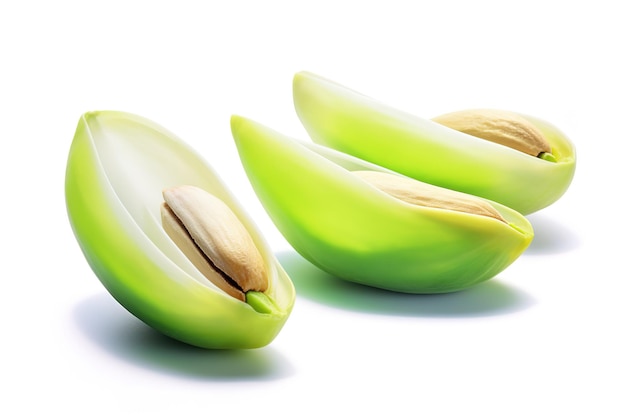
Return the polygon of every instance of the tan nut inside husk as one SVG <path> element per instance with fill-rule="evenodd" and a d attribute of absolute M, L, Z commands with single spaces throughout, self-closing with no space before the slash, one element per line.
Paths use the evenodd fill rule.
<path fill-rule="evenodd" d="M 512 148 L 533 156 L 551 153 L 551 147 L 544 136 L 535 126 L 522 116 L 516 113 L 502 110 L 481 109 L 466 110 L 449 113 L 435 117 L 433 121 L 458 131 Z"/>
<path fill-rule="evenodd" d="M 476 197 L 443 188 L 437 187 L 406 177 L 389 173 L 373 171 L 353 171 L 354 174 L 368 183 L 394 197 L 408 203 L 420 206 L 450 210 L 490 217 L 501 221 L 507 223 L 497 210 L 486 201 Z"/>
<path fill-rule="evenodd" d="M 214 284 L 228 294 L 245 302 L 245 293 L 249 291 L 265 291 L 268 287 L 268 276 L 263 258 L 246 228 L 228 206 L 220 199 L 197 187 L 184 185 L 164 190 L 163 195 L 165 202 L 161 207 L 162 224 L 167 234 L 201 273 Z"/>

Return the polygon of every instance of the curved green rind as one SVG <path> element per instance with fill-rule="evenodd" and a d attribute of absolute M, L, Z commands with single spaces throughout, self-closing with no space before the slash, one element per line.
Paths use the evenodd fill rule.
<path fill-rule="evenodd" d="M 293 82 L 293 94 L 295 109 L 304 127 L 314 141 L 422 181 L 486 198 L 506 205 L 526 215 L 546 207 L 559 199 L 569 187 L 575 171 L 576 159 L 574 146 L 563 133 L 547 122 L 525 115 L 546 137 L 551 146 L 554 162 L 531 156 L 501 145 L 474 137 L 390 107 L 343 86 L 308 72 L 302 72 L 295 75 Z"/>
<path fill-rule="evenodd" d="M 210 167 L 190 148 L 168 131 L 146 119 L 125 112 L 88 112 L 80 118 L 67 161 L 65 190 L 68 216 L 76 237 L 87 260 L 100 281 L 117 301 L 138 318 L 159 331 L 176 339 L 199 347 L 228 349 L 262 347 L 274 339 L 290 314 L 295 298 L 293 285 L 251 222 Z M 199 186 L 223 199 L 248 228 L 266 261 L 271 279 L 267 293 L 273 304 L 266 314 L 259 313 L 249 305 L 225 294 L 201 276 L 167 236 L 160 225 L 159 208 L 162 201 L 161 190 L 167 186 L 189 184 Z"/>
<path fill-rule="evenodd" d="M 446 210 L 421 207 L 405 203 L 376 189 L 349 172 L 358 169 L 385 170 L 372 164 L 322 146 L 296 141 L 248 119 L 233 115 L 231 127 L 241 160 L 254 189 L 274 223 L 294 249 L 311 262 L 331 274 L 349 281 L 401 292 L 418 293 L 450 292 L 466 288 L 493 277 L 507 267 L 526 249 L 533 237 L 532 227 L 522 215 L 497 203 L 493 204 L 514 227 L 491 218 Z"/>

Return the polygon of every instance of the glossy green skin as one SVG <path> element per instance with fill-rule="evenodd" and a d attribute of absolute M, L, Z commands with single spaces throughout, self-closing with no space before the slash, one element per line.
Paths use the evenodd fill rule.
<path fill-rule="evenodd" d="M 342 153 L 318 145 L 296 141 L 248 119 L 233 115 L 231 128 L 244 167 L 257 195 L 277 227 L 296 251 L 318 267 L 339 278 L 389 290 L 412 293 L 437 293 L 454 291 L 466 288 L 493 277 L 507 267 L 527 248 L 533 237 L 532 227 L 522 215 L 497 203 L 493 204 L 512 226 L 493 218 L 408 204 L 384 193 L 356 177 L 349 170 L 365 169 L 387 171 L 382 168 Z"/>
<path fill-rule="evenodd" d="M 194 151 L 165 129 L 141 117 L 119 112 L 92 112 L 81 116 L 71 148 L 66 171 L 66 201 L 69 218 L 76 237 L 87 260 L 100 281 L 117 301 L 138 318 L 159 331 L 176 339 L 198 347 L 227 349 L 263 347 L 274 339 L 289 316 L 295 297 L 293 285 L 251 222 L 212 170 Z M 264 314 L 258 312 L 248 304 L 230 297 L 209 283 L 188 261 L 162 229 L 159 214 L 163 188 L 183 184 L 196 185 L 220 197 L 238 216 L 250 232 L 266 261 L 271 279 L 270 287 L 266 293 L 271 311 Z"/>
<path fill-rule="evenodd" d="M 314 141 L 422 181 L 486 198 L 508 206 L 526 215 L 546 207 L 559 199 L 570 185 L 575 171 L 576 159 L 574 146 L 563 133 L 547 122 L 525 115 L 545 136 L 551 146 L 556 162 L 550 162 L 446 127 L 390 107 L 338 84 L 307 72 L 301 72 L 294 77 L 293 94 L 295 109 L 306 130 Z"/>

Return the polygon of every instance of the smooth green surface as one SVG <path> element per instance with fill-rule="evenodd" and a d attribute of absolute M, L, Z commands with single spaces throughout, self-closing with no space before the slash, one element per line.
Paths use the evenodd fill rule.
<path fill-rule="evenodd" d="M 547 122 L 525 115 L 545 136 L 551 146 L 555 161 L 544 160 L 443 126 L 436 123 L 393 108 L 331 81 L 307 72 L 295 74 L 293 85 L 293 94 L 295 109 L 306 130 L 314 141 L 422 181 L 486 198 L 508 206 L 524 214 L 535 212 L 557 201 L 567 189 L 574 175 L 576 158 L 574 146 L 563 133 Z"/>
<path fill-rule="evenodd" d="M 533 237 L 531 225 L 522 215 L 499 204 L 493 204 L 511 225 L 491 218 L 446 210 L 421 207 L 402 202 L 376 189 L 352 174 L 350 170 L 367 169 L 387 171 L 382 168 L 326 147 L 294 140 L 246 118 L 234 115 L 231 120 L 232 132 L 243 164 L 256 193 L 275 224 L 292 246 L 306 259 L 331 274 L 346 280 L 395 291 L 415 293 L 434 293 L 460 290 L 493 277 L 507 267 L 527 248 Z"/>
<path fill-rule="evenodd" d="M 295 297 L 293 285 L 250 220 L 213 171 L 194 151 L 171 133 L 150 121 L 131 114 L 105 111 L 87 113 L 80 118 L 68 159 L 66 175 L 66 201 L 69 218 L 76 237 L 92 269 L 106 288 L 127 310 L 152 327 L 174 338 L 196 346 L 212 348 L 254 348 L 266 345 L 277 335 L 290 313 Z M 264 300 L 257 297 L 255 304 L 267 313 L 259 313 L 250 305 L 232 298 L 218 289 L 199 273 L 165 233 L 161 227 L 159 211 L 163 188 L 183 184 L 196 185 L 221 198 L 235 213 L 250 232 L 266 262 L 271 281 Z"/>

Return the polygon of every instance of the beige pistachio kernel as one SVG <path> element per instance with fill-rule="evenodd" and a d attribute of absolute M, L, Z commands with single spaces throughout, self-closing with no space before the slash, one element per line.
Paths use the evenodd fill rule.
<path fill-rule="evenodd" d="M 443 188 L 437 187 L 406 177 L 389 173 L 374 171 L 353 171 L 354 174 L 371 185 L 392 196 L 405 202 L 419 206 L 443 209 L 490 217 L 506 223 L 506 220 L 486 201 L 471 195 L 461 193 Z"/>
<path fill-rule="evenodd" d="M 263 258 L 246 228 L 228 206 L 220 199 L 198 187 L 185 185 L 163 190 L 164 202 L 161 207 L 162 224 L 166 232 L 197 269 L 201 271 L 206 278 L 229 295 L 245 302 L 245 293 L 249 291 L 265 291 L 268 287 L 268 276 Z"/>
<path fill-rule="evenodd" d="M 516 113 L 503 110 L 480 109 L 466 110 L 449 113 L 431 119 L 440 124 L 461 132 L 509 147 L 536 157 L 550 154 L 551 146 L 541 132 L 530 122 L 522 116 Z"/>

